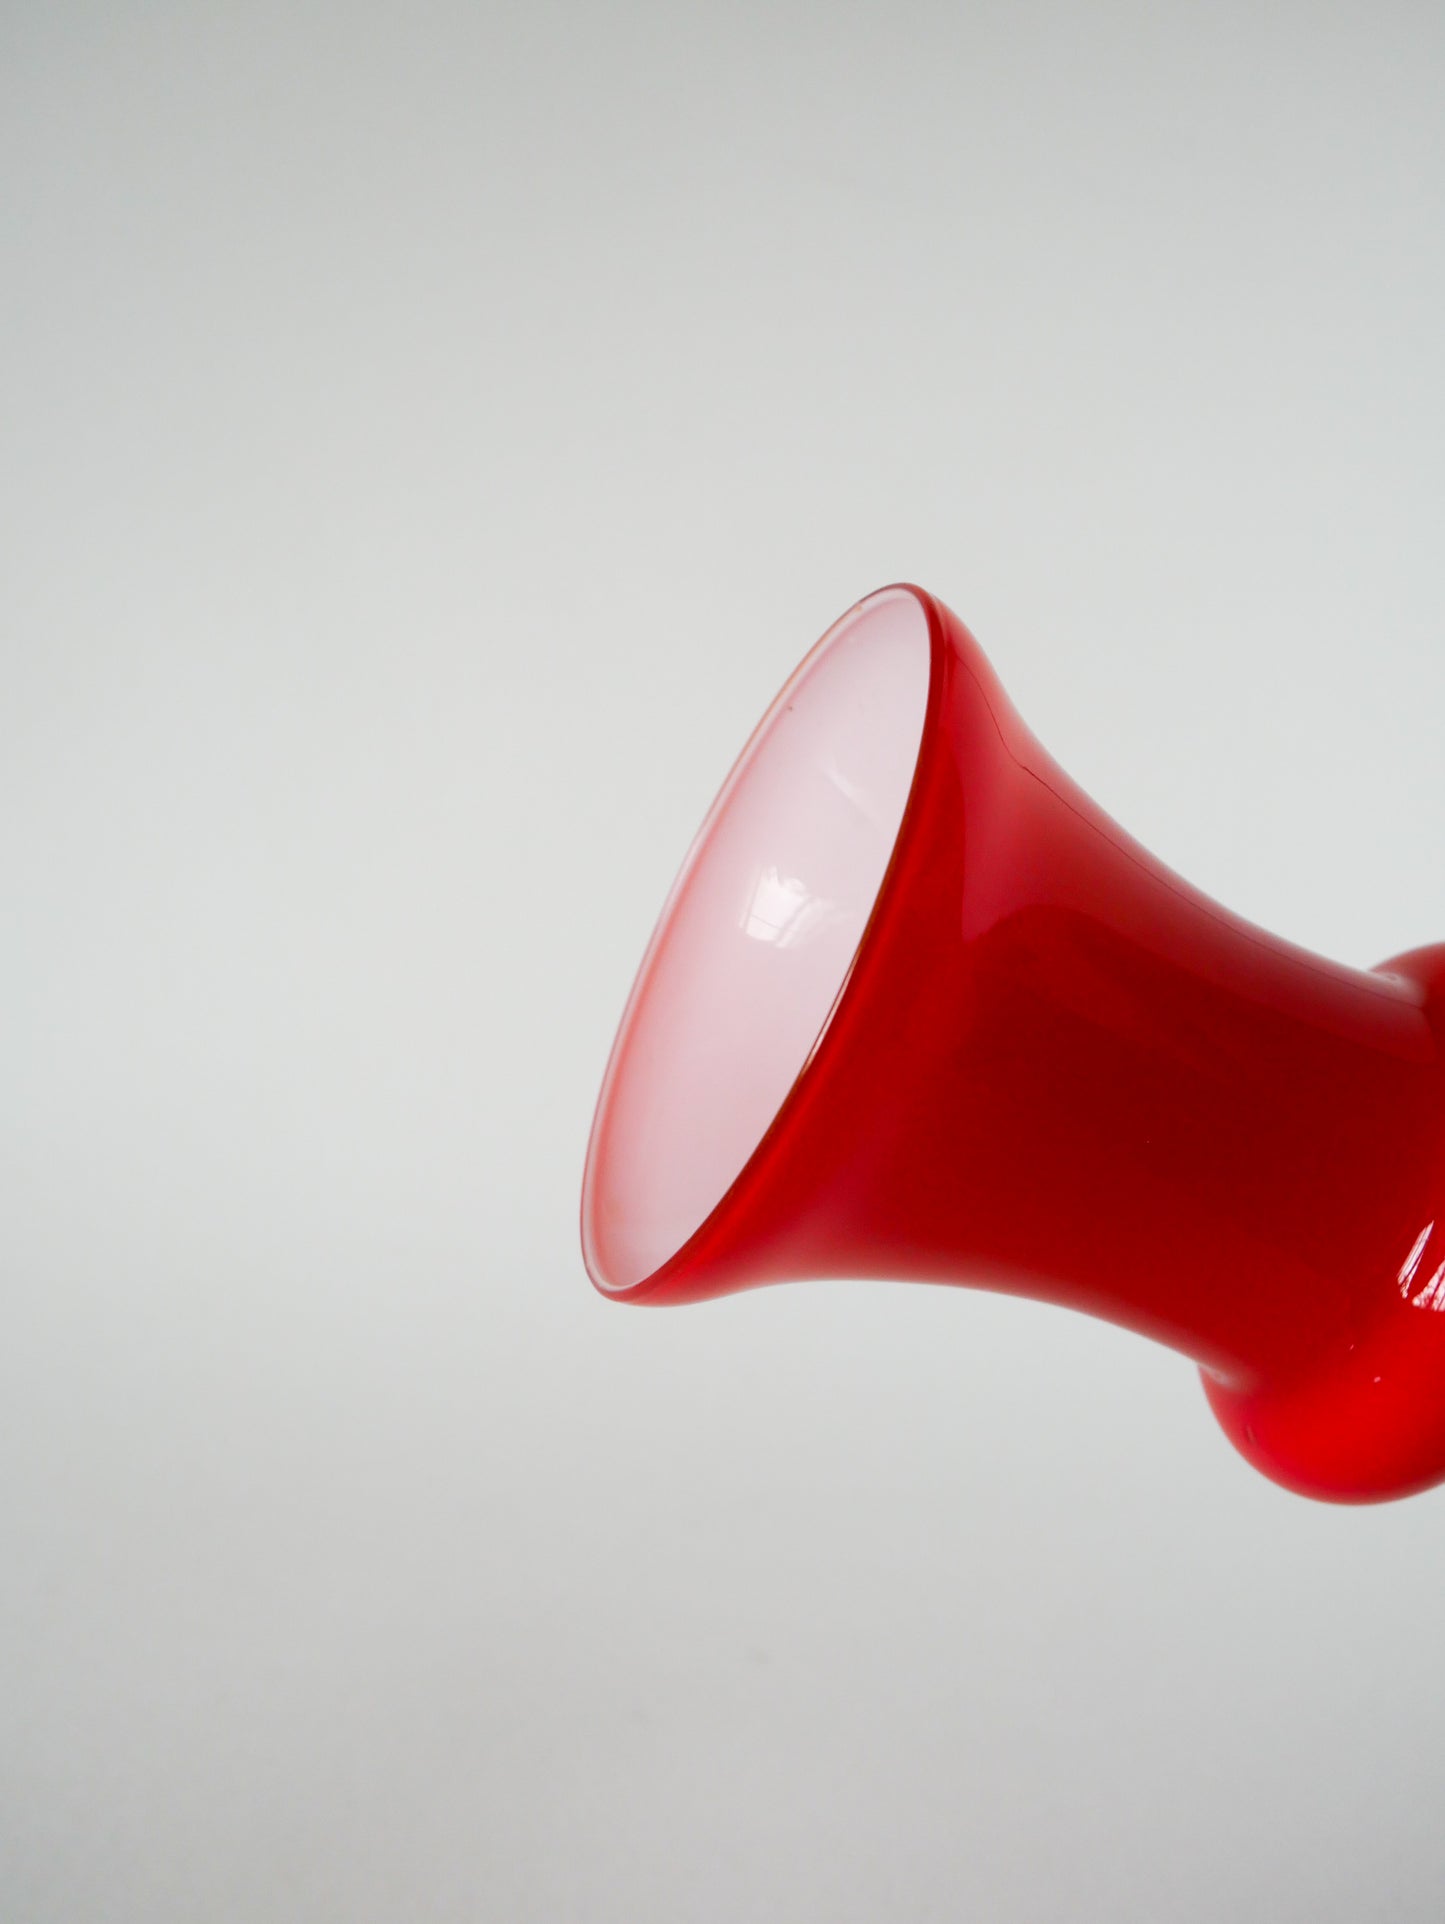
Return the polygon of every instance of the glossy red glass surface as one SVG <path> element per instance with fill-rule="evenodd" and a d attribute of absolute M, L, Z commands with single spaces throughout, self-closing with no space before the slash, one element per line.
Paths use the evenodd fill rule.
<path fill-rule="evenodd" d="M 1409 1494 L 1445 1478 L 1445 945 L 1364 972 L 1337 965 L 1271 937 L 1210 901 L 1156 861 L 1076 788 L 1019 720 L 973 637 L 937 600 L 911 588 L 927 618 L 931 664 L 922 742 L 893 854 L 847 978 L 820 1036 L 745 1167 L 701 1226 L 650 1275 L 620 1289 L 588 1261 L 598 1287 L 629 1302 L 677 1303 L 783 1279 L 866 1276 L 972 1284 L 1056 1302 L 1121 1324 L 1182 1351 L 1200 1364 L 1211 1406 L 1241 1453 L 1280 1483 L 1314 1496 L 1355 1502 Z M 595 1194 L 606 1146 L 606 1086 L 589 1152 L 588 1191 Z"/>

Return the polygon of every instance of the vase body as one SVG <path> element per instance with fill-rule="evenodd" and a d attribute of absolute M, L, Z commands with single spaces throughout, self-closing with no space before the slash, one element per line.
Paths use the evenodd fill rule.
<path fill-rule="evenodd" d="M 1061 771 L 1018 718 L 974 639 L 942 604 L 914 589 L 930 625 L 927 710 L 907 808 L 867 928 L 822 1034 L 748 1162 L 700 1228 L 624 1299 L 669 1304 L 794 1277 L 867 1276 L 977 1285 L 1055 1302 L 1120 1324 L 1178 1349 L 1199 1364 L 1215 1414 L 1244 1456 L 1278 1481 L 1312 1496 L 1359 1501 L 1406 1494 L 1445 1478 L 1445 947 L 1423 950 L 1370 972 L 1339 966 L 1265 934 L 1192 889 L 1135 843 Z"/>

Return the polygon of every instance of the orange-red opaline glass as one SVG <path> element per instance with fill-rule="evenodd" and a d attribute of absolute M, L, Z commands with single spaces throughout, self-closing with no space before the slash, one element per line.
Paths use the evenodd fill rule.
<path fill-rule="evenodd" d="M 675 1303 L 793 1277 L 866 1276 L 970 1284 L 1046 1299 L 1105 1318 L 1177 1348 L 1200 1364 L 1211 1406 L 1240 1452 L 1280 1483 L 1317 1497 L 1359 1501 L 1407 1494 L 1445 1478 L 1445 946 L 1418 951 L 1368 972 L 1337 965 L 1265 934 L 1198 893 L 1137 845 L 1061 771 L 1018 718 L 973 637 L 945 607 L 915 588 L 930 636 L 927 705 L 911 788 L 890 861 L 845 982 L 820 1036 L 746 1164 L 700 1227 L 647 1276 L 623 1289 L 588 1262 L 600 1286 L 632 1302 Z M 588 1158 L 593 1195 L 607 1151 L 606 1088 Z"/>

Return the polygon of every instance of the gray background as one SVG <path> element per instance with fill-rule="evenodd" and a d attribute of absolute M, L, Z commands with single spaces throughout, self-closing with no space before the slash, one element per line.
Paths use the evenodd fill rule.
<path fill-rule="evenodd" d="M 908 575 L 959 609 L 1043 740 L 1113 813 L 1194 881 L 1292 938 L 1358 963 L 1443 937 L 1445 18 L 1437 7 L 49 7 L 9 5 L 0 27 L 0 1911 L 16 1920 L 337 1920 L 1422 1919 L 1445 1912 L 1445 1496 L 1357 1514 L 1286 1499 L 1233 1457 L 1182 1360 L 1071 1316 L 968 1293 L 819 1283 L 672 1314 L 637 1314 L 594 1297 L 577 1256 L 574 1212 L 589 1111 L 630 976 L 677 858 L 746 731 L 806 646 L 859 593 Z"/>

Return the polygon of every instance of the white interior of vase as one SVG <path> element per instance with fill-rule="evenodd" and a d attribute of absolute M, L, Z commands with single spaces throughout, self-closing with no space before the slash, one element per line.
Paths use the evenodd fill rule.
<path fill-rule="evenodd" d="M 743 1169 L 816 1046 L 856 954 L 899 831 L 918 754 L 929 685 L 929 630 L 921 603 L 906 590 L 888 590 L 859 605 L 819 643 L 771 707 L 711 809 L 667 901 L 624 1015 L 594 1124 L 584 1185 L 583 1238 L 588 1270 L 603 1288 L 626 1291 L 653 1273 L 703 1224 Z"/>

